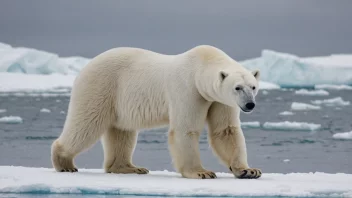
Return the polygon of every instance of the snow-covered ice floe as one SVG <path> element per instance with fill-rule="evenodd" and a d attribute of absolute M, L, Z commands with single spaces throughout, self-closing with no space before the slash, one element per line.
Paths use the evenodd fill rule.
<path fill-rule="evenodd" d="M 301 89 L 296 91 L 295 90 L 295 94 L 300 95 L 317 96 L 325 96 L 329 95 L 329 92 L 328 92 L 324 90 L 313 90 Z"/>
<path fill-rule="evenodd" d="M 0 113 L 4 113 L 8 111 L 5 109 L 0 109 Z"/>
<path fill-rule="evenodd" d="M 293 122 L 285 121 L 283 122 L 266 122 L 263 124 L 263 128 L 269 130 L 273 130 L 292 131 L 315 131 L 320 129 L 322 125 L 318 124 L 302 122 Z"/>
<path fill-rule="evenodd" d="M 295 55 L 268 50 L 263 50 L 260 57 L 243 61 L 241 62 L 246 68 L 253 69 L 259 69 L 261 72 L 261 80 L 281 85 L 281 87 L 313 87 L 316 85 L 324 84 L 339 85 L 352 85 L 352 55 L 348 54 L 335 55 L 320 57 L 309 57 L 303 58 Z"/>
<path fill-rule="evenodd" d="M 336 133 L 332 136 L 334 139 L 350 140 L 352 140 L 352 131 L 350 132 Z"/>
<path fill-rule="evenodd" d="M 341 97 L 338 97 L 334 98 L 321 100 L 317 100 L 311 101 L 313 104 L 317 105 L 334 106 L 346 106 L 350 105 L 350 102 L 348 101 L 344 101 Z"/>
<path fill-rule="evenodd" d="M 229 197 L 238 196 L 284 196 L 305 197 L 309 196 L 338 197 L 345 197 L 352 196 L 352 185 L 349 184 L 352 180 L 352 174 L 346 174 L 342 173 L 332 174 L 316 172 L 317 173 L 291 173 L 287 174 L 269 173 L 263 173 L 262 177 L 258 179 L 236 179 L 232 174 L 226 173 L 216 173 L 218 178 L 210 180 L 203 180 L 182 178 L 180 174 L 174 172 L 162 171 L 150 171 L 150 173 L 145 175 L 129 174 L 106 174 L 100 169 L 81 169 L 76 173 L 60 173 L 56 172 L 52 169 L 42 168 L 16 167 L 10 166 L 0 166 L 0 193 L 27 194 L 69 194 L 92 195 L 120 195 L 155 196 L 215 197 L 225 196 Z"/>
<path fill-rule="evenodd" d="M 322 108 L 319 106 L 303 103 L 295 102 L 294 101 L 291 105 L 291 109 L 297 111 L 315 110 L 318 110 Z"/>
<path fill-rule="evenodd" d="M 17 116 L 4 116 L 6 117 L 1 117 L 0 119 L 0 123 L 11 124 L 18 124 L 23 122 L 23 119 L 21 117 Z"/>
<path fill-rule="evenodd" d="M 252 121 L 254 122 L 241 122 L 241 127 L 246 128 L 260 128 L 260 122 L 256 121 Z"/>

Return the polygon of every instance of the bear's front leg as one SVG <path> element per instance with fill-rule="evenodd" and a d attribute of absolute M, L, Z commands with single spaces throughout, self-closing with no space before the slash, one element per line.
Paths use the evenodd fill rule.
<path fill-rule="evenodd" d="M 211 179 L 216 178 L 216 174 L 203 168 L 201 164 L 200 156 L 199 151 L 199 138 L 200 132 L 192 131 L 186 132 L 171 130 L 169 132 L 168 140 L 170 153 L 172 158 L 175 169 L 180 172 L 182 176 L 186 178 L 203 179 Z"/>
<path fill-rule="evenodd" d="M 240 126 L 239 114 L 239 110 L 219 103 L 214 102 L 211 106 L 209 110 L 207 119 L 208 123 L 208 139 L 213 151 L 217 156 L 234 175 L 236 177 L 242 179 L 250 179 L 257 178 L 261 177 L 262 172 L 258 169 L 249 167 L 247 161 L 247 155 L 245 138 L 243 134 L 242 130 Z"/>
<path fill-rule="evenodd" d="M 209 140 L 210 144 L 214 151 L 223 162 L 236 177 L 242 179 L 253 179 L 261 177 L 261 170 L 254 168 L 249 168 L 247 161 L 247 156 L 245 140 L 242 131 L 240 127 L 233 126 L 229 126 L 221 131 L 209 131 Z"/>

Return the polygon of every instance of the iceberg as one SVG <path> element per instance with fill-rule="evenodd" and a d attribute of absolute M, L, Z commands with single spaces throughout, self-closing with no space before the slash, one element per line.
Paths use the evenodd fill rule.
<path fill-rule="evenodd" d="M 42 108 L 40 111 L 40 112 L 45 113 L 50 113 L 52 111 L 50 109 Z"/>
<path fill-rule="evenodd" d="M 309 57 L 303 58 L 291 54 L 283 53 L 265 49 L 267 50 L 262 50 L 261 57 L 247 60 L 241 62 L 245 67 L 252 70 L 257 69 L 261 70 L 261 80 L 280 85 L 282 87 L 313 87 L 320 84 L 341 85 L 352 85 L 352 55 L 346 54 L 342 54 L 320 57 Z"/>
<path fill-rule="evenodd" d="M 60 57 L 56 54 L 48 52 L 30 48 L 20 47 L 15 48 L 9 45 L 0 42 L 0 72 L 22 73 L 29 74 L 78 74 L 81 69 L 91 60 L 86 58 L 76 56 L 68 57 Z"/>
<path fill-rule="evenodd" d="M 280 112 L 279 115 L 289 116 L 290 115 L 294 115 L 294 113 L 290 111 L 282 111 L 284 112 Z"/>
<path fill-rule="evenodd" d="M 346 174 L 342 173 L 332 174 L 318 172 L 281 174 L 277 173 L 263 173 L 262 177 L 258 179 L 253 180 L 236 179 L 231 173 L 216 173 L 218 178 L 210 180 L 202 180 L 182 178 L 180 174 L 174 172 L 164 171 L 150 171 L 148 175 L 126 174 L 109 174 L 105 173 L 100 169 L 81 169 L 76 173 L 59 173 L 50 168 L 38 168 L 11 166 L 0 166 L 0 194 L 6 194 L 14 196 L 18 194 L 38 195 L 49 194 L 63 195 L 74 194 L 79 196 L 98 195 L 115 195 L 152 196 L 175 197 L 208 197 L 267 196 L 312 197 L 348 197 L 352 196 L 352 185 L 349 184 L 352 179 L 352 174 Z"/>
<path fill-rule="evenodd" d="M 315 131 L 320 129 L 322 125 L 318 124 L 302 122 L 293 122 L 285 121 L 283 122 L 266 122 L 263 124 L 263 128 L 269 130 L 273 130 L 292 131 Z"/>

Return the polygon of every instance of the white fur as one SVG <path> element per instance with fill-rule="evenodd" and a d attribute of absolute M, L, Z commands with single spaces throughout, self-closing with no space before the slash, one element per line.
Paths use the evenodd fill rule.
<path fill-rule="evenodd" d="M 256 178 L 260 176 L 258 169 L 252 169 L 248 168 L 245 141 L 240 125 L 240 108 L 247 111 L 246 104 L 250 102 L 255 102 L 254 98 L 258 90 L 258 83 L 259 71 L 250 72 L 222 51 L 212 46 L 199 46 L 177 55 L 166 55 L 138 48 L 117 48 L 109 50 L 95 57 L 80 73 L 74 83 L 66 120 L 62 134 L 52 145 L 52 159 L 53 165 L 57 171 L 77 171 L 73 163 L 73 159 L 76 155 L 90 147 L 101 138 L 104 150 L 104 167 L 106 172 L 121 173 L 148 173 L 147 169 L 135 167 L 132 163 L 132 159 L 137 137 L 137 130 L 156 127 L 163 125 L 169 125 L 169 147 L 175 168 L 186 178 L 212 178 L 216 177 L 214 173 L 203 168 L 200 159 L 198 145 L 198 137 L 207 122 L 209 126 L 209 140 L 214 151 L 225 165 L 230 168 L 236 177 L 245 178 Z M 254 170 L 255 174 L 246 173 Z M 235 87 L 242 87 L 239 91 Z"/>

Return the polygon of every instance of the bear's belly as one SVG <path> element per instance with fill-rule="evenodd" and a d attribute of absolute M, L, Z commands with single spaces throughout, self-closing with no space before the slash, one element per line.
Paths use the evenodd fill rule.
<path fill-rule="evenodd" d="M 147 97 L 141 92 L 135 92 L 132 97 L 126 98 L 117 104 L 117 120 L 116 127 L 120 128 L 129 129 L 134 129 L 134 130 L 150 128 L 158 127 L 162 125 L 167 125 L 169 121 L 168 109 L 168 105 L 162 94 L 158 94 L 150 95 Z"/>

